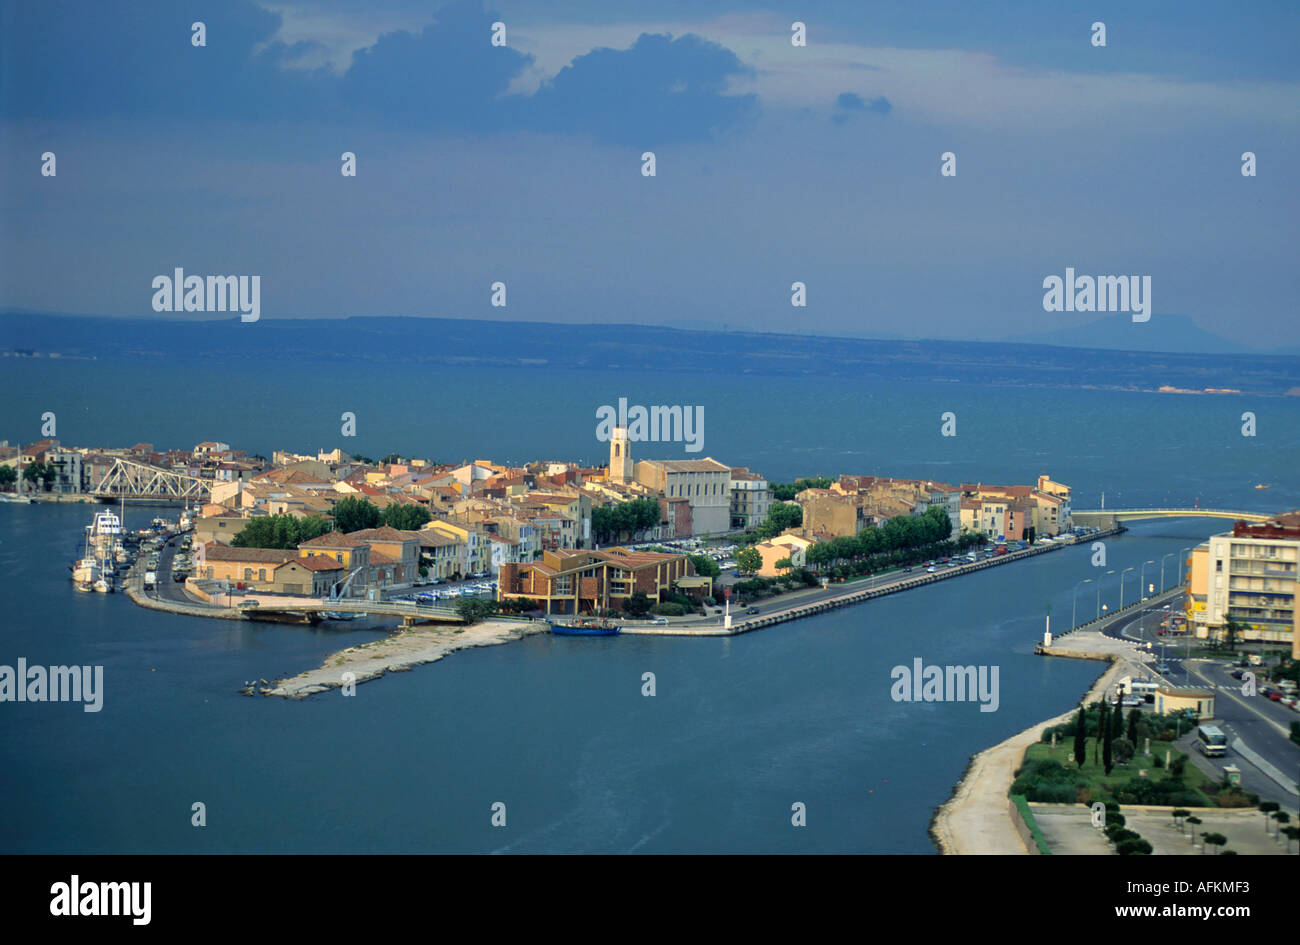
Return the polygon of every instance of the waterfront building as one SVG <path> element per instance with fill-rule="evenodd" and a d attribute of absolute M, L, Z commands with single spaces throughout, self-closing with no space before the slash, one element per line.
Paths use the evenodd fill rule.
<path fill-rule="evenodd" d="M 468 558 L 467 550 L 463 540 L 450 534 L 434 529 L 424 529 L 419 532 L 422 560 L 428 569 L 427 577 L 435 580 L 439 579 L 447 580 L 466 571 Z"/>
<path fill-rule="evenodd" d="M 399 530 L 388 526 L 354 531 L 347 534 L 346 538 L 367 544 L 370 548 L 371 577 L 369 583 L 373 586 L 386 586 L 392 584 L 414 583 L 419 576 L 422 539 L 420 532 Z"/>
<path fill-rule="evenodd" d="M 765 520 L 771 504 L 771 496 L 768 482 L 763 476 L 753 473 L 746 467 L 733 467 L 731 471 L 731 529 L 749 529 L 757 526 Z"/>
<path fill-rule="evenodd" d="M 1262 523 L 1235 522 L 1231 532 L 1212 536 L 1204 546 L 1203 586 L 1198 589 L 1194 554 L 1189 590 L 1193 597 L 1193 612 L 1199 619 L 1192 625 L 1196 633 L 1211 638 L 1222 638 L 1229 617 L 1243 628 L 1244 640 L 1290 644 L 1294 652 L 1300 618 L 1300 608 L 1296 607 L 1297 569 L 1300 564 L 1300 515 L 1293 514 Z M 1196 612 L 1196 590 L 1202 590 L 1205 610 Z"/>
<path fill-rule="evenodd" d="M 370 561 L 371 550 L 368 544 L 343 533 L 334 531 L 299 544 L 298 551 L 305 557 L 322 556 L 333 559 L 343 566 L 346 574 L 350 576 L 357 572 L 348 591 L 354 596 L 362 596 L 371 574 Z"/>
<path fill-rule="evenodd" d="M 684 555 L 634 551 L 619 547 L 600 550 L 564 549 L 544 552 L 537 562 L 502 564 L 498 577 L 498 600 L 521 598 L 529 600 L 548 614 L 574 615 L 595 610 L 622 610 L 627 599 L 641 591 L 654 603 L 660 602 L 664 595 L 676 590 L 702 597 L 711 595 L 712 579 L 696 575 L 688 557 Z"/>
<path fill-rule="evenodd" d="M 224 581 L 234 586 L 266 591 L 272 591 L 274 568 L 299 556 L 299 551 L 292 549 L 239 548 L 212 543 L 201 546 L 201 553 L 196 559 L 202 563 L 197 566 L 195 576 L 212 580 Z"/>
<path fill-rule="evenodd" d="M 867 497 L 861 493 L 845 494 L 832 490 L 809 488 L 798 493 L 795 498 L 802 511 L 802 527 L 806 534 L 822 537 L 850 537 L 856 535 L 874 522 L 874 515 L 867 502 Z"/>
<path fill-rule="evenodd" d="M 324 597 L 329 595 L 332 587 L 346 579 L 346 573 L 338 562 L 320 556 L 292 558 L 274 569 L 271 587 L 274 592 L 289 595 Z"/>
<path fill-rule="evenodd" d="M 791 567 L 796 569 L 802 567 L 806 561 L 806 551 L 814 542 L 800 536 L 791 534 L 782 534 L 770 540 L 759 543 L 754 546 L 762 558 L 762 564 L 757 574 L 762 577 L 778 577 L 789 569 L 777 567 L 777 562 L 787 558 L 791 560 Z"/>
<path fill-rule="evenodd" d="M 658 493 L 670 498 L 684 498 L 690 503 L 692 535 L 707 535 L 724 534 L 730 530 L 731 516 L 731 468 L 711 458 L 696 460 L 643 460 L 635 463 L 635 477 L 637 481 Z"/>
<path fill-rule="evenodd" d="M 223 545 L 230 545 L 234 538 L 248 523 L 251 516 L 224 509 L 214 513 L 205 511 L 194 523 L 194 541 L 200 545 L 218 544 Z M 205 509 L 213 507 L 206 505 Z"/>

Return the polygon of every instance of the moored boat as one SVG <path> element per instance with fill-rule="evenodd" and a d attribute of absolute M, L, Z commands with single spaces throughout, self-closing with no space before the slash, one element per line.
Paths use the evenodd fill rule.
<path fill-rule="evenodd" d="M 602 636 L 617 635 L 622 630 L 622 625 L 606 618 L 577 618 L 559 619 L 545 618 L 553 634 L 560 635 L 593 636 Z"/>

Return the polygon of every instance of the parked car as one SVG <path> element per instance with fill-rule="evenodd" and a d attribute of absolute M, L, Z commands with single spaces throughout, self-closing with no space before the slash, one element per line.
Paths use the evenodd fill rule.
<path fill-rule="evenodd" d="M 1282 690 L 1274 689 L 1267 695 L 1269 699 L 1276 702 L 1281 700 L 1283 696 Z"/>

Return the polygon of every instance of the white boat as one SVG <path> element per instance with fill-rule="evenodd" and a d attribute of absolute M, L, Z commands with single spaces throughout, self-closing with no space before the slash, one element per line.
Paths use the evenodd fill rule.
<path fill-rule="evenodd" d="M 18 504 L 32 504 L 33 500 L 29 496 L 23 495 L 18 495 L 0 494 L 0 502 Z"/>
<path fill-rule="evenodd" d="M 84 591 L 89 591 L 93 590 L 95 582 L 100 579 L 100 572 L 98 563 L 93 556 L 87 555 L 78 560 L 72 568 L 72 579 L 77 590 Z"/>
<path fill-rule="evenodd" d="M 114 593 L 114 586 L 111 577 L 101 577 L 93 583 L 93 591 L 100 593 Z"/>

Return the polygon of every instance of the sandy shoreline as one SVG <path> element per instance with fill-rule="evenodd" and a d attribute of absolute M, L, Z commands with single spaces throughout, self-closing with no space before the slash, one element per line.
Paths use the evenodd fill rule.
<path fill-rule="evenodd" d="M 1068 721 L 1078 709 L 1073 709 L 1034 725 L 1000 743 L 973 756 L 951 798 L 940 806 L 931 824 L 930 835 L 941 853 L 955 855 L 1017 855 L 1029 853 L 1012 822 L 1009 811 L 1008 792 L 1027 748 L 1040 740 L 1045 729 Z M 1111 663 L 1094 684 L 1082 701 L 1087 704 L 1101 698 L 1122 671 L 1125 662 L 1120 660 Z"/>
<path fill-rule="evenodd" d="M 449 654 L 467 648 L 508 643 L 533 634 L 547 632 L 547 624 L 516 621 L 486 621 L 468 626 L 419 626 L 397 632 L 387 637 L 331 653 L 319 667 L 256 689 L 262 695 L 301 699 L 313 694 L 339 688 L 345 684 L 344 673 L 353 673 L 355 684 L 375 679 L 387 673 L 405 671 L 415 666 L 438 661 Z"/>

